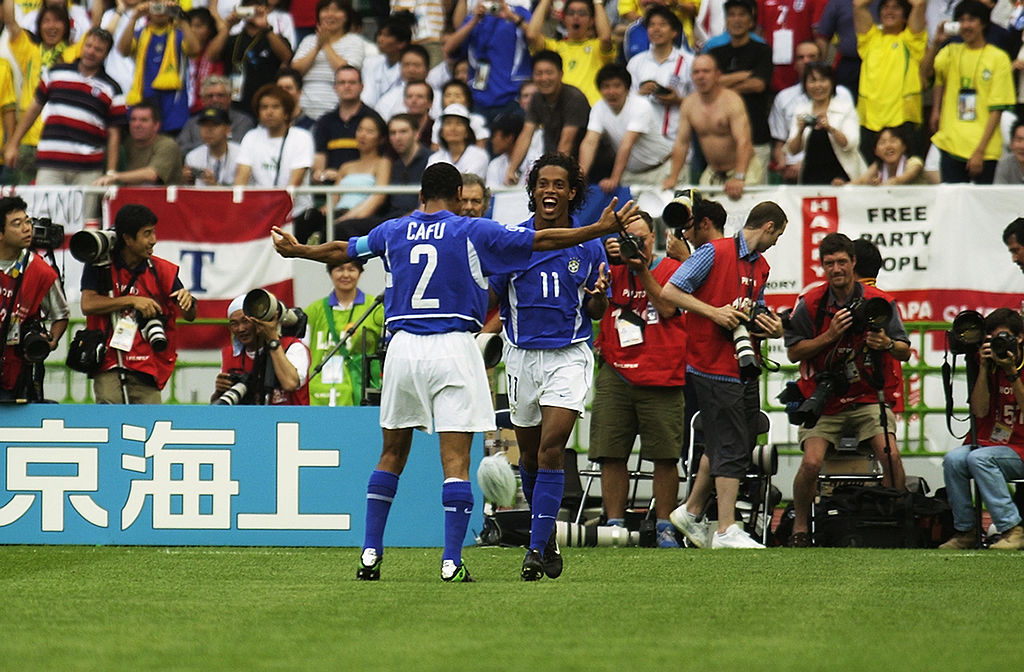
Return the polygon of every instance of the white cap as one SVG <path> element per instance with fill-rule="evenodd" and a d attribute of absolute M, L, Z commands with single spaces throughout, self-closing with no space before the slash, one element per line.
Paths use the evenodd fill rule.
<path fill-rule="evenodd" d="M 470 120 L 470 115 L 469 111 L 465 105 L 458 103 L 454 103 L 445 107 L 442 112 L 441 117 L 450 116 L 460 117 L 468 121 Z"/>
<path fill-rule="evenodd" d="M 243 303 L 245 298 L 245 294 L 239 296 L 232 300 L 227 309 L 227 316 L 229 319 L 234 312 L 239 311 L 243 309 Z"/>

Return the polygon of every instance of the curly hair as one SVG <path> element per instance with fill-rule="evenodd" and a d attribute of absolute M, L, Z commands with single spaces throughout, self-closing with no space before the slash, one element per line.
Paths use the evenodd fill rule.
<path fill-rule="evenodd" d="M 535 161 L 528 176 L 527 188 L 529 201 L 528 206 L 531 212 L 536 212 L 536 201 L 534 195 L 536 188 L 540 169 L 547 166 L 556 166 L 565 169 L 568 175 L 571 189 L 575 190 L 575 195 L 568 205 L 570 214 L 576 212 L 582 205 L 585 200 L 587 186 L 585 178 L 576 159 L 570 156 L 559 153 L 550 153 L 542 156 Z"/>

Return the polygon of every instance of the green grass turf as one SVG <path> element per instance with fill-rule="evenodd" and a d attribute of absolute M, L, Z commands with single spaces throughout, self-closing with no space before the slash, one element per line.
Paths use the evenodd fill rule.
<path fill-rule="evenodd" d="M 1019 553 L 849 549 L 772 549 L 765 551 L 658 550 L 613 548 L 563 549 L 567 568 L 561 579 L 524 584 L 518 578 L 522 549 L 471 548 L 464 555 L 476 584 L 451 585 L 440 582 L 438 549 L 387 549 L 380 583 L 355 582 L 355 549 L 38 547 L 0 546 L 1 670 L 279 669 L 284 670 L 730 670 L 995 670 L 1020 664 L 1024 556 Z"/>

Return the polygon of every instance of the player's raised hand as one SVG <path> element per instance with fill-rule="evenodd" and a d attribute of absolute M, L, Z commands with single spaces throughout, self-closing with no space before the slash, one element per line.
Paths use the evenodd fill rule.
<path fill-rule="evenodd" d="M 584 287 L 584 291 L 591 296 L 604 296 L 607 292 L 609 285 L 609 279 L 606 270 L 606 264 L 602 262 L 599 266 L 599 274 L 592 289 Z"/>
<path fill-rule="evenodd" d="M 294 257 L 299 256 L 300 245 L 294 235 L 281 229 L 275 225 L 271 231 L 272 241 L 277 252 L 283 257 Z"/>

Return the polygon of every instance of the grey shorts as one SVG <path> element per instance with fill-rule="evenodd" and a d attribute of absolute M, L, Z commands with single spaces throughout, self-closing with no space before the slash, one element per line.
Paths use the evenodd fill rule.
<path fill-rule="evenodd" d="M 834 446 L 838 445 L 840 439 L 846 436 L 856 436 L 858 443 L 883 433 L 878 403 L 855 405 L 831 415 L 822 415 L 812 429 L 799 428 L 798 433 L 798 440 L 801 445 L 809 438 L 823 438 Z M 888 434 L 896 434 L 896 418 L 891 409 L 886 406 L 887 428 Z"/>
<path fill-rule="evenodd" d="M 760 408 L 758 380 L 743 382 L 723 382 L 697 375 L 687 375 L 687 383 L 694 388 L 702 422 L 706 451 L 710 464 L 712 476 L 742 478 L 749 469 L 752 449 L 756 440 Z"/>

